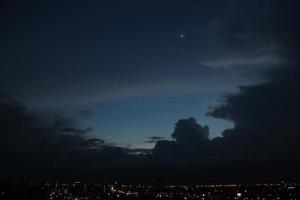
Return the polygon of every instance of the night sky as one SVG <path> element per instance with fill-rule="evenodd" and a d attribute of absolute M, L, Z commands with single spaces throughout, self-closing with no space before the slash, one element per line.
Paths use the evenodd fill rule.
<path fill-rule="evenodd" d="M 299 22 L 300 4 L 295 0 L 177 0 L 63 1 L 25 1 L 3 0 L 0 4 L 0 144 L 1 166 L 0 177 L 11 178 L 74 178 L 111 180 L 115 179 L 150 182 L 157 178 L 167 181 L 236 181 L 258 179 L 299 179 L 300 136 L 299 57 Z"/>

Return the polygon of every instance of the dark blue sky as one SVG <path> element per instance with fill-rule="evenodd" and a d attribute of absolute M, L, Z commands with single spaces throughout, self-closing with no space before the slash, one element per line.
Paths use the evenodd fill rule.
<path fill-rule="evenodd" d="M 238 85 L 262 82 L 261 72 L 286 62 L 285 57 L 280 54 L 279 44 L 273 39 L 273 24 L 281 14 L 281 1 L 247 1 L 229 0 L 219 1 L 175 0 L 169 1 L 147 0 L 131 1 L 89 1 L 85 3 L 81 1 L 3 1 L 1 6 L 0 91 L 5 94 L 23 103 L 36 112 L 51 113 L 70 113 L 77 109 L 89 109 L 93 114 L 88 120 L 80 122 L 94 128 L 92 135 L 103 139 L 116 145 L 149 148 L 155 144 L 144 144 L 147 137 L 156 136 L 169 138 L 177 119 L 194 116 L 201 125 L 210 125 L 211 137 L 218 136 L 224 128 L 231 127 L 231 123 L 205 116 L 209 106 L 217 104 L 221 96 L 229 92 L 235 92 Z"/>

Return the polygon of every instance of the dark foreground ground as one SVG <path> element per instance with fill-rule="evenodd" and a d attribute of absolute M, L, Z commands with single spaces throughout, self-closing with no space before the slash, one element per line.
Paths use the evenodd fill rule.
<path fill-rule="evenodd" d="M 116 182 L 112 184 L 106 184 L 98 182 L 91 183 L 75 182 L 69 183 L 47 182 L 23 182 L 12 181 L 8 182 L 2 182 L 0 186 L 0 200 L 7 200 L 67 200 L 108 199 L 193 199 L 212 200 L 225 199 L 264 200 L 262 199 L 269 200 L 277 199 L 292 200 L 300 199 L 300 183 L 292 183 L 286 182 L 251 184 L 224 184 L 220 185 L 216 184 L 204 185 L 166 185 L 162 184 L 150 185 L 129 185 L 121 184 Z"/>

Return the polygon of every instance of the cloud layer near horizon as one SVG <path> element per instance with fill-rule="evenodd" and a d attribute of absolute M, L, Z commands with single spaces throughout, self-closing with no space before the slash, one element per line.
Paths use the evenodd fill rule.
<path fill-rule="evenodd" d="M 211 109 L 207 114 L 210 116 L 232 121 L 234 124 L 234 128 L 225 130 L 222 137 L 218 137 L 211 140 L 208 139 L 209 127 L 198 125 L 194 118 L 179 120 L 176 125 L 175 130 L 172 135 L 175 141 L 162 141 L 158 142 L 154 150 L 158 154 L 162 153 L 159 149 L 163 149 L 163 154 L 167 157 L 177 155 L 176 147 L 180 147 L 188 153 L 191 148 L 194 154 L 208 156 L 214 155 L 221 156 L 231 155 L 242 156 L 277 156 L 278 158 L 289 157 L 295 160 L 300 152 L 299 146 L 300 138 L 298 124 L 300 117 L 300 107 L 298 103 L 300 99 L 298 91 L 300 83 L 299 80 L 300 71 L 298 67 L 291 66 L 288 68 L 282 68 L 275 70 L 270 73 L 272 77 L 270 81 L 262 84 L 240 87 L 240 91 L 238 94 L 226 95 L 223 99 L 223 103 Z"/>
<path fill-rule="evenodd" d="M 126 148 L 120 148 L 107 145 L 104 140 L 85 137 L 81 134 L 85 129 L 81 129 L 69 118 L 65 120 L 60 119 L 50 126 L 45 126 L 45 122 L 41 123 L 35 120 L 34 115 L 14 101 L 6 97 L 1 96 L 1 121 L 5 123 L 1 124 L 1 147 L 2 157 L 5 164 L 1 166 L 2 177 L 53 177 L 65 179 L 72 179 L 75 175 L 84 179 L 95 179 L 112 180 L 112 173 L 116 179 L 128 181 L 154 181 L 161 178 L 167 181 L 196 181 L 200 178 L 204 181 L 227 181 L 232 180 L 237 181 L 262 180 L 260 176 L 264 175 L 265 180 L 276 180 L 280 178 L 297 179 L 299 175 L 297 170 L 300 165 L 298 158 L 300 152 L 299 145 L 300 139 L 298 123 L 300 118 L 299 114 L 300 108 L 299 104 L 300 98 L 298 91 L 300 71 L 298 67 L 292 66 L 278 69 L 269 73 L 270 80 L 264 83 L 240 88 L 240 93 L 225 96 L 222 103 L 209 111 L 207 115 L 232 121 L 236 125 L 231 129 L 225 130 L 222 137 L 209 139 L 209 128 L 198 124 L 194 118 L 182 119 L 178 121 L 172 134 L 173 141 L 164 140 L 163 138 L 154 136 L 149 138 L 153 142 L 159 140 L 153 150 L 153 155 L 144 155 L 142 149 L 131 150 Z M 226 170 L 226 174 L 213 173 L 222 170 Z M 17 170 L 22 165 L 22 171 Z M 167 170 L 169 175 L 163 174 Z M 186 173 L 182 175 L 183 169 Z"/>

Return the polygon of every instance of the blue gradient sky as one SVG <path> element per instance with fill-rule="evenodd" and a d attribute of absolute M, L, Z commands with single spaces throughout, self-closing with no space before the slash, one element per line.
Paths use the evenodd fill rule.
<path fill-rule="evenodd" d="M 118 143 L 118 145 L 125 146 L 129 144 L 135 147 L 146 148 L 152 148 L 154 144 L 143 143 L 151 136 L 159 136 L 169 139 L 174 127 L 175 122 L 182 118 L 187 118 L 192 116 L 196 117 L 199 123 L 203 125 L 209 125 L 211 133 L 210 137 L 214 137 L 219 136 L 222 130 L 232 126 L 232 124 L 223 120 L 218 120 L 205 116 L 208 106 L 218 98 L 218 94 L 190 94 L 186 95 L 174 95 L 155 97 L 139 97 L 100 103 L 90 106 L 96 114 L 87 124 L 95 128 L 94 134 L 110 142 Z"/>

